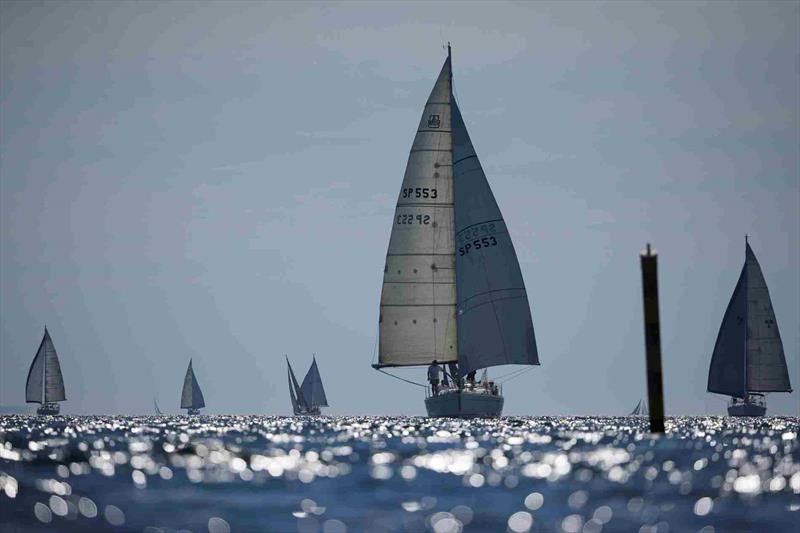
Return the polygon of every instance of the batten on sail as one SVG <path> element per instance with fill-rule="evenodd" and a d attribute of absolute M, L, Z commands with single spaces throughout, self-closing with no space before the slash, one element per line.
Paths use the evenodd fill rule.
<path fill-rule="evenodd" d="M 43 405 L 53 402 L 58 402 L 66 400 L 63 378 L 57 353 L 46 326 L 44 334 L 38 350 L 30 367 L 26 382 L 26 403 L 39 403 Z"/>
<path fill-rule="evenodd" d="M 451 118 L 451 67 L 449 57 L 442 68 L 424 109 L 410 153 L 396 208 L 386 260 L 381 298 L 379 325 L 379 366 L 403 366 L 428 365 L 434 360 L 441 362 L 456 361 L 458 357 L 455 308 L 456 299 L 453 230 L 453 196 Z"/>
<path fill-rule="evenodd" d="M 458 322 L 459 368 L 462 373 L 495 365 L 518 364 L 538 365 L 539 361 L 529 303 L 517 257 L 506 225 L 472 144 L 456 101 L 451 105 L 453 112 L 453 142 L 456 258 L 456 272 L 458 292 Z"/>
<path fill-rule="evenodd" d="M 186 372 L 182 391 L 180 408 L 185 409 L 190 409 L 190 412 L 205 407 L 204 397 L 194 373 L 193 370 L 192 360 L 190 358 L 190 362 Z"/>

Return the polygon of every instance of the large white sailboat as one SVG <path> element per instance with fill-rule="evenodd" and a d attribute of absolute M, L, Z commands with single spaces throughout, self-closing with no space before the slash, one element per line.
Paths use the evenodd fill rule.
<path fill-rule="evenodd" d="M 378 361 L 374 368 L 447 365 L 450 386 L 435 389 L 425 400 L 428 415 L 458 417 L 497 416 L 501 414 L 504 400 L 499 388 L 485 380 L 479 385 L 465 378 L 477 370 L 505 364 L 538 365 L 539 361 L 528 299 L 516 254 L 507 228 L 472 144 L 453 93 L 450 45 L 448 55 L 426 104 L 413 142 L 396 208 L 385 265 L 380 307 Z"/>
<path fill-rule="evenodd" d="M 60 409 L 58 402 L 66 401 L 64 382 L 57 353 L 47 328 L 45 327 L 43 338 L 30 367 L 26 382 L 26 403 L 39 403 L 40 405 L 37 409 L 37 415 L 57 415 Z"/>
<path fill-rule="evenodd" d="M 766 392 L 792 392 L 782 342 L 768 289 L 759 263 L 746 238 L 746 257 L 740 276 L 724 315 L 715 345 L 710 364 L 707 391 L 732 397 L 727 409 L 730 416 L 763 416 L 766 412 Z"/>

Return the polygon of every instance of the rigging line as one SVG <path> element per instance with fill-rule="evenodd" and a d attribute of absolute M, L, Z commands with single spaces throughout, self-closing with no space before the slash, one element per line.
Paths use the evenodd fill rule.
<path fill-rule="evenodd" d="M 527 368 L 518 369 L 514 371 L 494 379 L 498 381 L 502 379 L 507 377 L 507 379 L 503 380 L 502 383 L 515 379 L 523 374 L 528 372 L 534 368 L 531 366 Z"/>
<path fill-rule="evenodd" d="M 405 382 L 424 388 L 427 388 L 427 386 L 395 375 L 389 373 L 380 368 L 377 368 L 378 371 L 386 375 Z"/>
<path fill-rule="evenodd" d="M 376 331 L 374 345 L 374 346 L 371 360 L 373 364 L 375 361 L 378 349 L 378 344 L 380 325 L 380 321 L 378 326 L 376 326 Z"/>
<path fill-rule="evenodd" d="M 511 381 L 520 377 L 533 369 L 533 367 L 529 367 L 529 368 L 523 370 L 518 373 L 517 374 L 510 377 L 509 378 L 499 382 L 501 384 Z"/>

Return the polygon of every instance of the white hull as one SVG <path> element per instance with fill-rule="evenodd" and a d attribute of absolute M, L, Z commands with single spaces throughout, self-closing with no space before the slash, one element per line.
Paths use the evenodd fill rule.
<path fill-rule="evenodd" d="M 505 398 L 499 395 L 452 390 L 444 392 L 438 395 L 426 398 L 425 403 L 429 417 L 476 418 L 493 418 L 501 416 Z"/>

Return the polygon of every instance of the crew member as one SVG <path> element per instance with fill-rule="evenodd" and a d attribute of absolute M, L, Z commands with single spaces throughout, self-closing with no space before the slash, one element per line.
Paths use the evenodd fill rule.
<path fill-rule="evenodd" d="M 435 359 L 431 364 L 428 369 L 428 379 L 431 385 L 432 391 L 434 396 L 438 394 L 438 390 L 440 378 L 439 375 L 440 371 L 438 363 Z"/>

